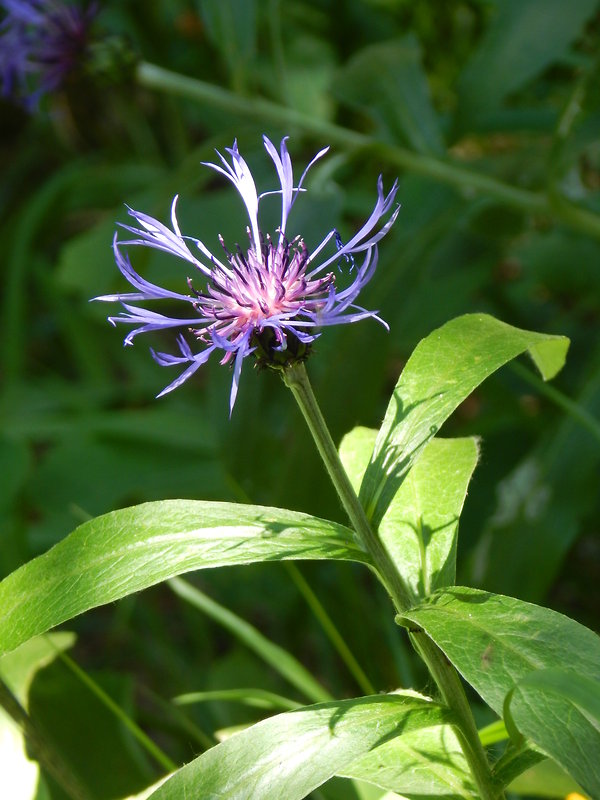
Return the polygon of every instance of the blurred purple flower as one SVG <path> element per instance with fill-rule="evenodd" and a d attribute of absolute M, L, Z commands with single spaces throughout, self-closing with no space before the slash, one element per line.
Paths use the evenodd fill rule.
<path fill-rule="evenodd" d="M 123 323 L 137 326 L 125 336 L 124 344 L 130 345 L 137 334 L 171 328 L 188 329 L 202 346 L 199 352 L 194 351 L 181 332 L 177 338 L 180 355 L 151 352 L 156 361 L 162 366 L 187 365 L 184 371 L 158 395 L 163 395 L 178 387 L 206 362 L 213 351 L 223 351 L 221 363 L 233 362 L 234 368 L 229 411 L 235 403 L 244 358 L 254 352 L 264 362 L 281 366 L 304 357 L 322 327 L 355 322 L 378 314 L 356 305 L 355 300 L 374 273 L 377 263 L 377 243 L 389 230 L 397 217 L 398 207 L 378 230 L 378 223 L 392 208 L 397 190 L 397 181 L 386 197 L 381 176 L 378 181 L 378 198 L 371 214 L 359 231 L 344 245 L 334 228 L 311 253 L 299 235 L 290 242 L 285 236 L 288 216 L 310 167 L 329 150 L 325 147 L 311 161 L 295 186 L 292 165 L 284 137 L 278 151 L 265 135 L 264 145 L 275 166 L 281 188 L 258 194 L 253 177 L 235 142 L 232 148 L 227 148 L 231 163 L 217 151 L 221 164 L 203 163 L 231 181 L 241 196 L 249 217 L 249 249 L 244 252 L 238 244 L 232 254 L 218 236 L 225 256 L 220 260 L 198 239 L 182 235 L 176 215 L 177 195 L 173 201 L 171 211 L 172 230 L 154 218 L 132 209 L 127 209 L 140 227 L 122 226 L 135 237 L 119 242 L 115 234 L 113 246 L 118 268 L 136 290 L 132 293 L 100 296 L 96 300 L 122 302 L 125 312 L 108 319 L 112 324 Z M 188 278 L 189 294 L 180 294 L 157 286 L 140 277 L 121 248 L 125 245 L 139 245 L 165 251 L 189 262 L 202 276 L 206 288 L 199 292 Z M 281 221 L 274 238 L 264 237 L 259 228 L 258 211 L 261 198 L 273 194 L 281 194 Z M 130 303 L 157 299 L 180 300 L 190 305 L 190 318 L 172 318 Z M 354 274 L 346 288 L 338 288 L 335 273 L 326 270 L 341 259 L 350 264 L 348 272 Z M 328 244 L 335 244 L 335 250 L 328 256 L 323 255 Z M 354 254 L 361 254 L 362 264 L 354 266 Z"/>
<path fill-rule="evenodd" d="M 83 7 L 54 0 L 0 0 L 0 8 L 5 12 L 0 24 L 0 78 L 2 82 L 2 94 L 13 98 L 31 110 L 36 107 L 41 96 L 62 86 L 68 75 L 83 63 L 89 42 L 89 29 L 97 11 L 96 3 Z"/>

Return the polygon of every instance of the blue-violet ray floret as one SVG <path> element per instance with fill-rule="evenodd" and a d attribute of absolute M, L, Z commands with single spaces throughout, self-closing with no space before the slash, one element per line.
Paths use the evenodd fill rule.
<path fill-rule="evenodd" d="M 292 164 L 284 137 L 278 150 L 265 135 L 264 145 L 277 171 L 280 188 L 259 194 L 247 163 L 239 153 L 237 142 L 227 149 L 230 161 L 217 151 L 221 163 L 202 163 L 220 173 L 233 183 L 245 204 L 249 220 L 249 248 L 244 252 L 238 245 L 232 253 L 218 236 L 224 256 L 217 258 L 201 240 L 181 234 L 176 212 L 178 196 L 173 199 L 171 210 L 171 229 L 151 216 L 128 208 L 138 227 L 122 225 L 134 237 L 119 241 L 115 234 L 113 248 L 118 268 L 136 291 L 130 293 L 106 295 L 94 299 L 105 301 L 120 301 L 125 311 L 109 318 L 111 324 L 124 323 L 135 326 L 123 340 L 128 346 L 139 333 L 178 328 L 190 333 L 199 349 L 193 348 L 181 330 L 177 337 L 179 355 L 152 351 L 153 357 L 162 366 L 184 365 L 182 373 L 158 395 L 163 395 L 181 385 L 216 351 L 222 352 L 221 363 L 233 362 L 233 378 L 230 399 L 230 411 L 235 403 L 244 358 L 253 353 L 264 363 L 281 366 L 303 358 L 323 327 L 355 322 L 368 317 L 379 319 L 376 311 L 369 311 L 355 304 L 358 295 L 371 278 L 377 265 L 377 244 L 393 225 L 399 210 L 395 208 L 381 227 L 380 222 L 392 209 L 397 190 L 397 181 L 386 196 L 379 176 L 377 202 L 365 224 L 344 245 L 334 228 L 310 253 L 300 235 L 289 241 L 286 234 L 288 216 L 310 167 L 327 152 L 327 147 L 317 153 L 294 186 Z M 204 289 L 198 290 L 188 278 L 188 293 L 182 294 L 158 286 L 142 278 L 134 269 L 124 247 L 132 245 L 148 247 L 167 252 L 189 262 L 203 279 Z M 261 198 L 273 194 L 281 194 L 281 220 L 273 238 L 262 234 L 257 220 Z M 162 299 L 188 303 L 189 315 L 185 318 L 173 318 L 134 304 Z M 329 269 L 342 258 L 350 263 L 351 283 L 338 289 L 335 274 Z M 354 266 L 354 257 L 359 253 L 362 259 L 360 266 Z M 332 252 L 325 256 L 328 244 Z"/>

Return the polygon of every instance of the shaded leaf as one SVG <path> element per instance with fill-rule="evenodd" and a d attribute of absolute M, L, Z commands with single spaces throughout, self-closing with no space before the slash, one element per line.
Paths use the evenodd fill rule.
<path fill-rule="evenodd" d="M 187 693 L 173 698 L 173 702 L 178 705 L 185 705 L 206 702 L 220 701 L 241 703 L 252 707 L 273 710 L 291 710 L 299 707 L 299 703 L 288 698 L 262 689 L 252 688 L 241 688 Z"/>
<path fill-rule="evenodd" d="M 473 562 L 473 581 L 491 590 L 519 593 L 524 599 L 538 601 L 546 595 L 566 555 L 583 528 L 584 520 L 593 515 L 598 503 L 598 470 L 600 463 L 600 448 L 597 438 L 590 436 L 590 431 L 569 415 L 562 420 L 556 430 L 548 431 L 538 446 L 501 481 L 497 488 L 497 505 L 478 543 Z M 596 417 L 600 414 L 600 367 L 590 375 L 577 399 L 581 407 Z M 533 562 L 536 566 L 535 570 L 530 569 Z"/>
<path fill-rule="evenodd" d="M 138 790 L 152 780 L 155 774 L 155 769 L 147 754 L 112 709 L 59 660 L 37 674 L 30 691 L 30 713 L 52 746 L 56 754 L 86 791 L 86 796 L 95 800 L 107 800 Z M 90 674 L 99 689 L 107 695 L 130 718 L 137 718 L 135 698 L 136 682 L 134 676 L 108 672 Z M 42 774 L 47 775 L 47 765 L 43 765 Z"/>
<path fill-rule="evenodd" d="M 524 742 L 521 748 L 516 752 L 509 746 L 503 755 L 494 766 L 493 772 L 496 779 L 502 786 L 510 786 L 523 775 L 532 771 L 539 764 L 547 761 L 545 755 L 534 749 Z M 524 794 L 534 794 L 534 792 L 523 791 Z M 515 788 L 518 793 L 519 789 Z M 564 791 L 561 796 L 565 795 Z"/>
<path fill-rule="evenodd" d="M 509 785 L 508 790 L 521 795 L 535 797 L 556 798 L 574 800 L 581 800 L 583 789 L 552 760 L 542 757 L 543 760 L 528 769 Z"/>
<path fill-rule="evenodd" d="M 13 720 L 0 707 L 0 773 L 2 777 L 2 794 L 11 800 L 37 800 L 46 796 L 44 784 L 40 782 L 39 766 L 27 756 L 27 748 L 23 733 Z M 52 662 L 61 650 L 65 650 L 71 647 L 75 639 L 74 633 L 62 632 L 48 636 L 32 639 L 11 653 L 0 658 L 0 676 L 24 708 L 28 707 L 29 688 L 37 672 Z"/>
<path fill-rule="evenodd" d="M 232 73 L 237 77 L 254 55 L 256 47 L 257 19 L 256 9 L 254 0 L 198 0 L 197 4 L 201 13 L 209 36 L 215 46 L 221 53 Z"/>
<path fill-rule="evenodd" d="M 15 571 L 0 584 L 0 652 L 7 652 L 32 637 L 90 608 L 110 602 L 184 572 L 195 569 L 289 558 L 337 558 L 366 561 L 368 556 L 352 541 L 352 533 L 344 526 L 299 513 L 272 508 L 196 501 L 174 500 L 145 504 L 112 512 L 85 523 L 49 551 Z"/>
<path fill-rule="evenodd" d="M 445 149 L 437 116 L 432 106 L 426 76 L 422 66 L 420 45 L 414 33 L 402 38 L 372 45 L 355 54 L 334 82 L 333 89 L 342 101 L 365 110 L 379 125 L 381 138 L 395 143 L 401 141 L 419 152 L 437 154 L 443 153 Z"/>
<path fill-rule="evenodd" d="M 269 639 L 259 630 L 244 619 L 215 601 L 190 583 L 179 578 L 174 578 L 169 581 L 170 588 L 180 597 L 221 625 L 290 683 L 298 689 L 312 702 L 321 702 L 332 700 L 331 696 L 307 669 L 287 650 Z"/>
<path fill-rule="evenodd" d="M 564 57 L 569 46 L 579 34 L 584 24 L 597 8 L 597 0 L 581 0 L 569 8 L 560 0 L 533 0 L 526 2 L 519 0 L 503 0 L 495 3 L 488 28 L 478 48 L 467 65 L 459 81 L 460 109 L 459 117 L 466 113 L 470 118 L 479 116 L 486 110 L 495 108 L 510 93 L 518 89 L 549 65 Z"/>

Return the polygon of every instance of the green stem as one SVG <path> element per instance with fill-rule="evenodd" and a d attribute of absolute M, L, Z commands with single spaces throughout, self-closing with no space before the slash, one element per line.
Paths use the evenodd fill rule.
<path fill-rule="evenodd" d="M 176 595 L 200 610 L 229 631 L 307 697 L 312 703 L 327 702 L 334 699 L 295 658 L 287 651 L 269 640 L 252 625 L 202 592 L 196 587 L 181 578 L 173 578 L 166 583 Z"/>
<path fill-rule="evenodd" d="M 600 238 L 600 215 L 573 204 L 563 198 L 549 197 L 544 193 L 523 189 L 469 169 L 449 160 L 426 155 L 380 141 L 369 135 L 354 131 L 268 100 L 241 96 L 211 84 L 167 70 L 153 64 L 142 62 L 137 66 L 136 79 L 142 86 L 189 98 L 244 118 L 255 119 L 261 122 L 287 128 L 295 128 L 346 148 L 371 148 L 376 150 L 378 156 L 390 164 L 452 186 L 464 192 L 480 192 L 498 201 L 528 213 L 548 215 L 578 231 Z"/>
<path fill-rule="evenodd" d="M 325 633 L 361 689 L 366 695 L 376 694 L 376 690 L 351 651 L 317 596 L 294 562 L 283 562 L 289 574 L 319 622 Z"/>
<path fill-rule="evenodd" d="M 175 700 L 171 701 L 166 700 L 155 692 L 146 687 L 142 687 L 142 693 L 155 705 L 162 711 L 163 719 L 170 717 L 174 720 L 179 729 L 187 735 L 192 736 L 198 745 L 205 751 L 216 745 L 217 741 L 195 724 L 179 706 Z"/>
<path fill-rule="evenodd" d="M 556 388 L 540 379 L 526 367 L 516 361 L 512 361 L 510 366 L 513 371 L 537 390 L 569 415 L 583 427 L 600 443 L 600 423 L 584 406 L 573 400 Z"/>
<path fill-rule="evenodd" d="M 165 769 L 169 772 L 175 771 L 179 766 L 168 757 L 153 741 L 89 675 L 78 666 L 76 662 L 63 652 L 58 652 L 57 655 L 64 664 L 128 730 L 146 751 Z"/>
<path fill-rule="evenodd" d="M 300 362 L 285 369 L 282 373 L 284 382 L 291 390 L 307 423 L 317 447 L 344 508 L 361 543 L 370 555 L 398 611 L 411 607 L 411 596 L 401 577 L 397 572 L 378 537 L 373 533 L 362 506 L 352 486 L 338 455 L 337 449 L 332 439 L 313 392 L 304 364 Z"/>
<path fill-rule="evenodd" d="M 412 643 L 425 662 L 437 685 L 444 702 L 455 713 L 458 723 L 455 727 L 462 749 L 480 793 L 481 800 L 502 800 L 504 793 L 493 777 L 489 763 L 478 733 L 472 713 L 460 677 L 441 649 L 422 631 L 413 631 L 410 635 Z"/>
<path fill-rule="evenodd" d="M 303 363 L 298 363 L 286 368 L 282 373 L 284 381 L 291 390 L 307 423 L 331 479 L 359 539 L 369 554 L 379 576 L 389 593 L 400 616 L 411 604 L 411 596 L 395 565 L 376 534 L 372 530 L 340 459 L 313 392 Z M 499 800 L 503 795 L 494 781 L 486 755 L 479 739 L 474 720 L 461 682 L 457 672 L 434 642 L 421 631 L 413 631 L 410 636 L 414 646 L 427 665 L 445 703 L 455 714 L 459 739 L 464 753 L 478 788 L 481 800 Z"/>

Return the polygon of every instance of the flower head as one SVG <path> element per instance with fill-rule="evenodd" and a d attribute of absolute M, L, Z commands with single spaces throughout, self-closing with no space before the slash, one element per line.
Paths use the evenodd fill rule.
<path fill-rule="evenodd" d="M 134 236 L 123 241 L 114 238 L 113 247 L 118 268 L 136 290 L 132 293 L 107 295 L 94 299 L 121 302 L 125 311 L 109 319 L 112 324 L 123 323 L 135 326 L 123 340 L 128 346 L 139 333 L 178 328 L 189 333 L 198 349 L 194 349 L 181 331 L 177 337 L 179 355 L 151 351 L 155 360 L 163 366 L 184 365 L 184 371 L 161 392 L 160 396 L 178 387 L 206 362 L 213 351 L 222 352 L 221 363 L 233 362 L 233 380 L 230 399 L 230 411 L 235 403 L 243 361 L 252 352 L 263 363 L 277 368 L 304 357 L 324 326 L 355 322 L 378 314 L 354 304 L 361 290 L 371 278 L 377 265 L 377 244 L 394 223 L 399 209 L 394 209 L 383 226 L 378 225 L 393 207 L 398 183 L 385 196 L 381 176 L 378 181 L 378 198 L 369 218 L 356 234 L 344 245 L 335 228 L 310 252 L 301 237 L 287 238 L 288 216 L 310 167 L 328 151 L 327 147 L 316 154 L 295 186 L 291 161 L 284 137 L 278 150 L 267 137 L 263 137 L 266 150 L 273 162 L 281 187 L 258 195 L 253 177 L 235 142 L 227 150 L 230 161 L 218 152 L 220 163 L 204 163 L 232 182 L 245 204 L 249 220 L 247 231 L 250 246 L 244 251 L 238 244 L 232 253 L 219 235 L 223 255 L 219 259 L 198 239 L 182 235 L 176 215 L 177 195 L 171 206 L 171 228 L 144 213 L 127 209 L 139 227 L 122 225 Z M 188 294 L 182 294 L 159 287 L 142 278 L 134 269 L 123 246 L 144 246 L 164 251 L 189 262 L 202 280 L 203 288 L 198 290 L 188 278 Z M 261 199 L 270 194 L 281 195 L 281 222 L 273 237 L 263 235 L 259 227 L 258 212 Z M 189 313 L 186 318 L 172 318 L 132 303 L 162 299 L 187 302 Z M 340 288 L 336 283 L 338 276 L 331 269 L 340 259 L 349 263 L 350 284 Z M 359 267 L 354 265 L 355 254 L 363 260 Z M 332 252 L 325 256 L 328 244 Z"/>
<path fill-rule="evenodd" d="M 84 7 L 55 0 L 0 0 L 0 7 L 5 13 L 0 25 L 0 78 L 2 82 L 2 94 L 17 99 L 30 109 L 34 108 L 43 94 L 54 91 L 62 85 L 69 74 L 83 62 L 87 51 L 89 28 L 96 14 L 95 4 Z"/>

